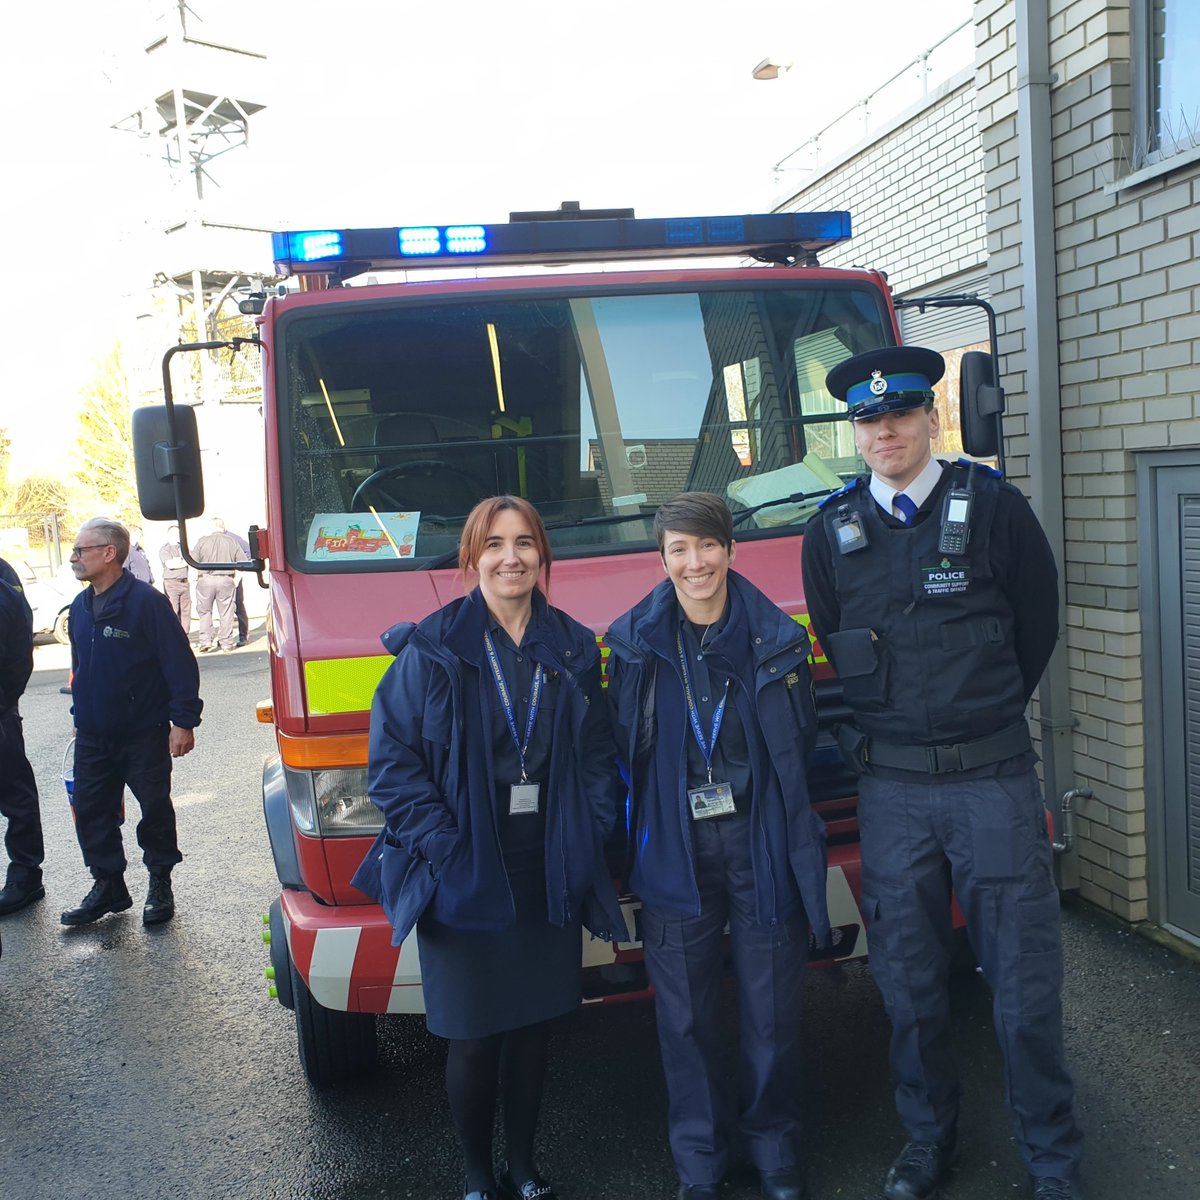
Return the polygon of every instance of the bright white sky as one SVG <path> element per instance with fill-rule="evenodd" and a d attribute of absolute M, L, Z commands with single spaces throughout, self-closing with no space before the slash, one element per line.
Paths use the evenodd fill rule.
<path fill-rule="evenodd" d="M 371 0 L 192 0 L 189 35 L 265 52 L 270 60 L 239 94 L 269 106 L 251 124 L 251 146 L 213 162 L 210 214 L 242 224 L 286 228 L 505 220 L 511 209 L 552 208 L 565 198 L 593 207 L 633 206 L 639 216 L 769 211 L 794 176 L 772 180 L 771 165 L 970 16 L 972 0 L 901 4 L 889 0 L 617 0 L 586 6 L 555 0 L 462 0 L 441 4 Z M 150 155 L 160 144 L 110 130 L 111 124 L 171 87 L 171 80 L 144 79 L 144 46 L 176 19 L 174 0 L 113 0 L 89 5 L 59 1 L 21 8 L 0 48 L 0 97 L 7 115 L 5 287 L 1 301 L 10 382 L 0 417 L 13 440 L 17 470 L 60 458 L 69 417 L 96 358 L 127 332 L 137 307 L 129 298 L 153 276 L 161 229 L 182 211 L 167 186 L 168 168 Z M 773 83 L 752 80 L 751 69 L 768 55 L 796 65 Z M 208 81 L 184 79 L 184 86 L 207 91 Z M 264 238 L 262 268 L 269 269 L 269 245 Z"/>

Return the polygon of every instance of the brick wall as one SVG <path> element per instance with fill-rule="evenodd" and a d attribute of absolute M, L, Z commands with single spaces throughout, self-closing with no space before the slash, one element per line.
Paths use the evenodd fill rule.
<path fill-rule="evenodd" d="M 1131 920 L 1147 916 L 1142 661 L 1134 453 L 1200 443 L 1199 369 L 1200 329 L 1194 290 L 1200 283 L 1195 240 L 1200 227 L 1200 173 L 1193 167 L 1123 187 L 1130 170 L 1130 5 L 1109 0 L 1051 0 L 1050 13 L 1052 143 L 1062 419 L 1067 598 L 1066 621 L 1077 777 L 1096 794 L 1082 809 L 1080 862 L 1081 894 Z M 1001 346 L 1010 404 L 1025 408 L 1023 368 L 1024 333 L 1019 278 L 1021 240 L 1015 192 L 1015 5 L 1009 0 L 981 0 L 976 4 L 979 120 L 987 170 L 989 255 L 993 295 L 1001 309 Z"/>
<path fill-rule="evenodd" d="M 1141 450 L 1200 446 L 1200 164 L 1131 179 L 1129 0 L 1050 0 L 1052 142 L 1065 516 L 1066 642 L 1068 647 L 1076 779 L 1096 795 L 1079 810 L 1081 894 L 1131 921 L 1147 917 L 1143 700 L 1135 455 Z M 1002 375 L 1008 397 L 1007 468 L 1017 486 L 1027 486 L 1029 446 L 1017 136 L 1016 6 L 1013 0 L 977 0 L 975 78 L 950 82 L 926 109 L 907 115 L 869 144 L 808 180 L 783 206 L 792 209 L 849 208 L 854 216 L 855 240 L 822 256 L 826 264 L 882 266 L 900 295 L 986 262 L 999 327 Z"/>
<path fill-rule="evenodd" d="M 795 211 L 850 210 L 852 217 L 853 239 L 821 253 L 822 266 L 860 265 L 884 270 L 898 295 L 981 266 L 986 249 L 983 159 L 975 118 L 972 74 L 963 72 L 932 93 L 928 102 L 902 115 L 867 144 L 805 178 L 802 186 L 779 207 Z"/>

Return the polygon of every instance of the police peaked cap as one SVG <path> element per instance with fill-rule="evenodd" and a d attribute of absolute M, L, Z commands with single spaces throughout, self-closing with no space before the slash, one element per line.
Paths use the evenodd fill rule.
<path fill-rule="evenodd" d="M 829 371 L 826 377 L 826 389 L 837 399 L 847 404 L 849 419 L 854 420 L 920 407 L 934 399 L 933 387 L 945 374 L 945 362 L 940 354 L 930 349 L 913 346 L 895 346 L 872 350 L 846 359 Z"/>

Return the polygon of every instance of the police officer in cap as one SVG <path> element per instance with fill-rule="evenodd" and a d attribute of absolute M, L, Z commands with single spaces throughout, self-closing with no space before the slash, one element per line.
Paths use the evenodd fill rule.
<path fill-rule="evenodd" d="M 1048 541 L 1022 493 L 984 465 L 934 459 L 930 443 L 940 430 L 932 389 L 946 369 L 940 355 L 926 348 L 890 347 L 855 356 L 828 372 L 826 389 L 849 407 L 856 445 L 872 471 L 826 499 L 807 527 L 802 550 L 805 591 L 815 630 L 842 681 L 852 723 L 837 731 L 843 750 L 858 768 L 863 897 L 872 967 L 893 1027 L 889 1054 L 898 1113 L 909 1140 L 886 1175 L 887 1200 L 927 1200 L 954 1162 L 960 1090 L 950 1049 L 948 979 L 952 946 L 951 889 L 960 902 L 974 954 L 994 995 L 994 1021 L 1005 1064 L 1006 1097 L 1035 1200 L 1075 1199 L 1082 1138 L 1072 1115 L 1073 1088 L 1063 1060 L 1059 907 L 1043 804 L 1025 711 L 1054 647 L 1058 630 L 1057 575 Z"/>

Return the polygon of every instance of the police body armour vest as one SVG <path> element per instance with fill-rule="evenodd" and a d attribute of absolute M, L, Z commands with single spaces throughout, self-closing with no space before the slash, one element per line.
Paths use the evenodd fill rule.
<path fill-rule="evenodd" d="M 840 632 L 829 638 L 843 683 L 845 700 L 863 733 L 894 744 L 947 744 L 987 736 L 1021 720 L 1027 703 L 1014 645 L 1014 622 L 1010 605 L 992 573 L 987 550 L 1001 482 L 990 473 L 976 471 L 970 541 L 965 555 L 947 555 L 938 551 L 942 497 L 952 481 L 962 487 L 967 470 L 948 465 L 935 491 L 934 511 L 915 527 L 890 528 L 863 482 L 823 510 L 841 611 Z M 866 548 L 847 555 L 838 554 L 832 524 L 842 503 L 861 515 L 868 541 Z"/>

